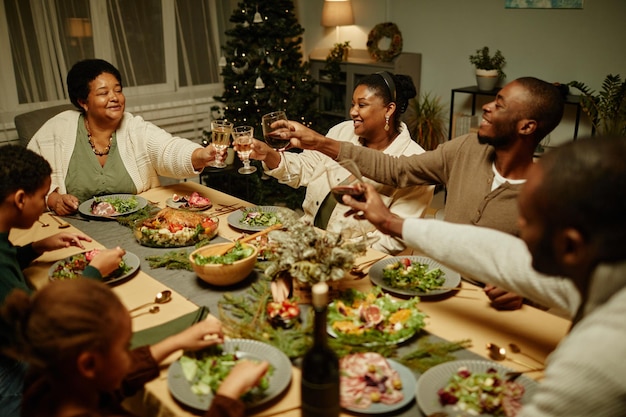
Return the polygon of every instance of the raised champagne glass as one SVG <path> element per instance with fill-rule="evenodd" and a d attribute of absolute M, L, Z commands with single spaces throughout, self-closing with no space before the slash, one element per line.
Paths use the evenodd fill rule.
<path fill-rule="evenodd" d="M 284 111 L 275 111 L 270 113 L 269 113 L 262 116 L 262 124 L 264 139 L 266 143 L 278 152 L 283 153 L 283 159 L 285 149 L 289 144 L 289 138 L 283 138 L 280 133 L 285 130 L 285 125 L 271 127 L 276 121 L 284 121 L 286 125 L 288 119 Z M 298 178 L 298 174 L 293 174 L 289 172 L 287 161 L 285 160 L 285 166 L 286 174 L 277 181 L 280 183 L 288 183 Z"/>
<path fill-rule="evenodd" d="M 211 138 L 211 142 L 217 151 L 215 159 L 213 163 L 209 164 L 209 166 L 217 168 L 224 168 L 227 166 L 224 162 L 221 155 L 230 145 L 230 138 L 233 128 L 233 123 L 222 120 L 215 120 L 211 122 L 212 135 Z"/>
<path fill-rule="evenodd" d="M 245 165 L 237 170 L 241 174 L 250 174 L 256 172 L 257 168 L 250 165 L 250 156 L 254 130 L 252 126 L 238 126 L 233 129 L 233 140 L 235 145 L 237 145 L 237 152 L 239 157 Z"/>

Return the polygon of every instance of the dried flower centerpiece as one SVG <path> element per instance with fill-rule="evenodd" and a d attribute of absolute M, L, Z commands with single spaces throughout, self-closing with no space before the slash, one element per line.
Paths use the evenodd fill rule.
<path fill-rule="evenodd" d="M 351 269 L 357 256 L 364 254 L 366 250 L 365 243 L 347 241 L 339 234 L 320 231 L 310 224 L 296 220 L 292 220 L 285 223 L 286 230 L 272 231 L 269 235 L 274 250 L 268 255 L 265 274 L 275 281 L 281 281 L 289 287 L 293 285 L 294 290 L 299 283 L 306 287 L 320 281 L 336 281 L 342 279 L 347 271 Z M 275 301 L 281 301 L 278 295 L 274 294 Z M 300 284 L 297 288 L 303 288 Z"/>

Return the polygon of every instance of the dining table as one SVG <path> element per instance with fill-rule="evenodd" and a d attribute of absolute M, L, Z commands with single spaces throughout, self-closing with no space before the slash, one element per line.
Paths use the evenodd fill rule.
<path fill-rule="evenodd" d="M 69 216 L 60 218 L 70 224 L 69 228 L 60 229 L 48 211 L 30 229 L 13 229 L 9 237 L 14 245 L 23 245 L 62 231 L 80 232 L 91 239 L 85 242 L 86 249 L 120 247 L 136 255 L 140 261 L 139 271 L 129 279 L 112 285 L 114 291 L 129 310 L 152 301 L 157 293 L 166 290 L 172 291 L 171 301 L 161 305 L 158 314 L 138 314 L 132 321 L 133 331 L 137 332 L 165 324 L 204 307 L 217 316 L 219 302 L 225 294 L 244 294 L 260 272 L 255 272 L 242 283 L 228 287 L 213 286 L 201 280 L 193 271 L 151 268 L 146 256 L 162 255 L 173 249 L 145 247 L 139 244 L 129 228 L 111 219 L 98 219 L 82 216 Z M 514 342 L 526 356 L 535 359 L 541 365 L 569 330 L 571 321 L 529 305 L 513 311 L 496 311 L 481 288 L 462 280 L 458 289 L 440 297 L 422 297 L 418 308 L 427 315 L 423 332 L 446 341 L 470 340 L 472 345 L 454 354 L 458 357 L 489 360 L 486 344 L 490 343 L 505 347 Z M 173 195 L 185 196 L 197 192 L 211 200 L 212 206 L 203 212 L 220 219 L 216 241 L 235 241 L 246 234 L 228 224 L 228 216 L 236 210 L 256 205 L 192 181 L 187 181 L 151 189 L 140 194 L 149 204 L 163 209 Z M 163 362 L 160 376 L 147 384 L 142 391 L 125 401 L 125 406 L 138 416 L 199 416 L 203 413 L 177 401 L 169 391 L 167 378 L 168 366 L 182 354 L 178 351 Z M 268 403 L 248 410 L 248 415 L 260 417 L 279 416 L 301 416 L 300 381 L 300 370 L 294 361 L 291 371 L 291 381 L 285 391 Z M 49 269 L 54 262 L 82 251 L 75 246 L 45 253 L 31 264 L 24 272 L 37 289 L 49 283 Z M 352 276 L 349 272 L 340 282 L 341 287 L 369 291 L 373 285 L 370 279 Z M 402 416 L 424 416 L 414 399 L 408 406 L 387 415 Z M 371 249 L 354 260 L 356 264 L 389 256 Z M 509 353 L 513 360 L 506 360 L 501 363 L 514 370 L 525 370 Z M 408 351 L 417 344 L 415 339 L 401 345 L 401 351 Z M 528 375 L 541 381 L 542 372 Z M 342 416 L 362 415 L 343 410 Z"/>

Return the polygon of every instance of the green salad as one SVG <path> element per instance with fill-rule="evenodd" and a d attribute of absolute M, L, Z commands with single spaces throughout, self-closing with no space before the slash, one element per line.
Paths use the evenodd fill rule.
<path fill-rule="evenodd" d="M 445 281 L 445 273 L 439 268 L 431 268 L 426 264 L 418 262 L 413 262 L 408 258 L 404 258 L 399 261 L 385 266 L 383 269 L 383 281 L 393 288 L 415 290 L 426 292 L 437 289 L 443 285 Z"/>
<path fill-rule="evenodd" d="M 521 400 L 525 390 L 524 386 L 519 383 L 503 379 L 495 369 L 491 368 L 484 372 L 470 372 L 467 367 L 461 367 L 450 379 L 447 385 L 438 391 L 439 401 L 444 406 L 450 405 L 455 410 L 475 415 L 488 413 L 490 415 L 512 417 L 521 407 Z"/>
<path fill-rule="evenodd" d="M 250 210 L 244 210 L 243 215 L 240 221 L 243 225 L 244 224 L 251 226 L 262 226 L 269 227 L 282 222 L 274 212 L 263 211 L 256 209 Z"/>
<path fill-rule="evenodd" d="M 111 204 L 117 213 L 125 213 L 136 209 L 139 205 L 139 203 L 135 196 L 131 196 L 130 198 L 126 198 L 106 196 L 104 197 L 94 197 L 93 205 L 101 202 L 105 202 Z"/>
<path fill-rule="evenodd" d="M 201 351 L 193 352 L 186 352 L 179 360 L 185 379 L 191 383 L 191 390 L 197 395 L 207 395 L 211 393 L 215 394 L 223 381 L 228 375 L 239 359 L 236 353 L 225 353 L 221 345 L 215 345 Z M 244 394 L 242 399 L 249 402 L 262 397 L 269 387 L 269 379 L 274 369 L 270 366 L 267 373 L 263 376 L 256 387 Z"/>
<path fill-rule="evenodd" d="M 425 326 L 424 319 L 426 315 L 418 310 L 419 297 L 415 297 L 405 300 L 396 300 L 381 292 L 380 288 L 375 288 L 366 294 L 353 289 L 344 290 L 339 298 L 330 303 L 328 309 L 328 320 L 331 330 L 340 342 L 352 345 L 390 345 L 400 343 L 410 338 Z"/>
<path fill-rule="evenodd" d="M 89 263 L 100 251 L 99 249 L 94 249 L 83 253 L 76 254 L 56 263 L 56 266 L 52 272 L 51 277 L 56 280 L 78 279 L 82 277 L 82 273 Z M 103 278 L 104 282 L 120 277 L 129 272 L 132 268 L 128 266 L 123 259 L 120 263 L 118 268 Z"/>
<path fill-rule="evenodd" d="M 244 259 L 248 257 L 254 253 L 254 248 L 249 245 L 243 246 L 240 242 L 236 242 L 235 246 L 230 250 L 223 255 L 218 255 L 204 256 L 200 254 L 194 254 L 194 260 L 197 265 L 218 264 L 231 264 L 239 260 Z"/>

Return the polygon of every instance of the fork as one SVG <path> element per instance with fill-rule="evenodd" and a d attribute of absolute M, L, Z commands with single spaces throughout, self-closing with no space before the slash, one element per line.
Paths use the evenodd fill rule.
<path fill-rule="evenodd" d="M 226 214 L 245 208 L 244 206 L 236 205 L 231 205 L 231 206 L 219 208 L 213 210 L 209 212 L 209 215 L 222 215 Z"/>

